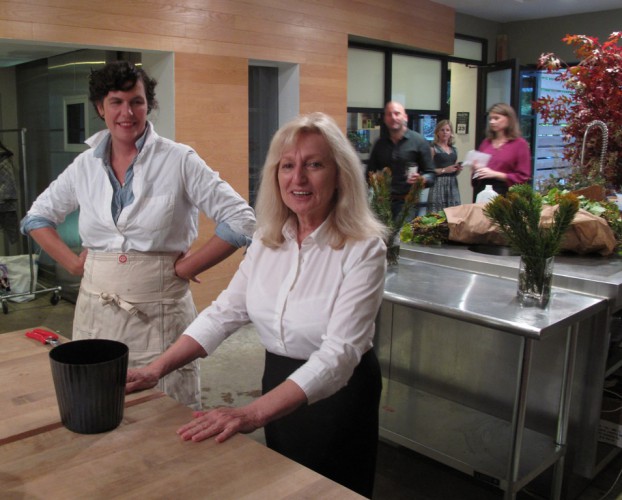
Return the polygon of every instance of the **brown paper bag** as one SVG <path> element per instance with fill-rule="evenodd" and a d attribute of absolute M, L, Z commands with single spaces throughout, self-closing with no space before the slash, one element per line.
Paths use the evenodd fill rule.
<path fill-rule="evenodd" d="M 585 254 L 596 253 L 605 256 L 610 255 L 614 252 L 616 245 L 616 241 L 614 233 L 606 221 L 601 217 L 594 215 L 580 208 L 564 236 L 561 248 L 562 251 L 571 251 L 581 255 Z M 541 224 L 551 225 L 557 206 L 543 206 L 541 217 Z"/>
<path fill-rule="evenodd" d="M 508 245 L 507 241 L 497 228 L 483 213 L 484 204 L 467 204 L 445 209 L 449 231 L 449 240 L 460 243 L 469 244 Z M 604 256 L 610 255 L 615 251 L 616 241 L 613 232 L 605 220 L 580 208 L 562 241 L 562 251 L 570 251 L 579 254 L 599 253 Z M 552 223 L 554 213 L 557 208 L 546 205 L 542 208 L 541 223 L 546 224 Z"/>
<path fill-rule="evenodd" d="M 467 244 L 482 244 L 507 246 L 507 242 L 505 238 L 499 231 L 497 227 L 484 215 L 483 210 L 484 204 L 465 204 L 452 207 L 448 207 L 444 209 L 446 216 L 449 229 L 449 240 L 452 241 Z"/>

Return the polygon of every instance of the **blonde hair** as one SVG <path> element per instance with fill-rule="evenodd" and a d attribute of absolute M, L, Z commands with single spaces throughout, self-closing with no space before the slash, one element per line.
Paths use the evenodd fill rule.
<path fill-rule="evenodd" d="M 261 174 L 261 180 L 256 203 L 257 227 L 263 243 L 272 248 L 280 246 L 284 240 L 282 232 L 283 225 L 293 213 L 282 200 L 278 181 L 278 167 L 283 153 L 295 145 L 301 135 L 310 133 L 319 134 L 324 138 L 329 148 L 331 156 L 337 168 L 337 187 L 332 210 L 327 219 L 329 242 L 332 248 L 342 248 L 348 239 L 359 240 L 371 237 L 384 237 L 386 230 L 385 226 L 377 220 L 370 208 L 367 198 L 367 185 L 364 175 L 365 170 L 351 144 L 332 118 L 323 113 L 316 112 L 299 116 L 279 129 L 273 137 Z"/>
<path fill-rule="evenodd" d="M 515 110 L 509 105 L 505 103 L 496 103 L 490 107 L 487 113 L 488 115 L 492 113 L 498 114 L 508 118 L 508 124 L 504 132 L 507 138 L 511 140 L 521 137 L 522 135 L 519 122 Z M 490 128 L 489 124 L 486 131 L 486 137 L 491 140 L 495 138 L 494 132 Z"/>
<path fill-rule="evenodd" d="M 445 119 L 437 123 L 434 132 L 434 143 L 439 144 L 440 140 L 440 131 L 445 125 L 449 126 L 451 131 L 451 135 L 448 141 L 448 145 L 451 146 L 454 144 L 454 136 L 453 127 L 450 121 Z"/>

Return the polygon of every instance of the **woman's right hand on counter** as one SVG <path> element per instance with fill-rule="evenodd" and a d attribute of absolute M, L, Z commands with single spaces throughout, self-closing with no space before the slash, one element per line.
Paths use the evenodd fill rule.
<path fill-rule="evenodd" d="M 128 369 L 125 390 L 126 394 L 155 387 L 157 385 L 159 378 L 158 374 L 151 370 L 149 366 L 135 369 Z"/>
<path fill-rule="evenodd" d="M 179 368 L 198 358 L 207 356 L 207 353 L 201 345 L 190 336 L 182 334 L 167 350 L 146 366 L 138 368 L 128 369 L 125 390 L 126 394 L 155 387 L 161 378 Z"/>
<path fill-rule="evenodd" d="M 193 420 L 177 430 L 177 434 L 185 441 L 191 441 L 198 442 L 215 436 L 215 442 L 223 442 L 237 433 L 249 433 L 263 426 L 247 405 L 239 408 L 231 408 L 221 407 L 210 410 L 193 412 Z"/>

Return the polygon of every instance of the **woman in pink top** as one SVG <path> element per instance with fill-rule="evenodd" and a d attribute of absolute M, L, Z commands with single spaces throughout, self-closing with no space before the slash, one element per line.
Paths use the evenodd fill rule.
<path fill-rule="evenodd" d="M 474 201 L 478 193 L 484 189 L 486 185 L 492 185 L 494 190 L 500 194 L 505 194 L 511 185 L 529 182 L 532 176 L 531 163 L 531 155 L 527 141 L 522 138 L 518 119 L 515 111 L 510 105 L 503 103 L 496 103 L 488 111 L 488 125 L 486 137 L 479 146 L 478 151 L 492 155 L 486 166 L 481 166 L 475 163 L 472 175 L 473 199 Z"/>

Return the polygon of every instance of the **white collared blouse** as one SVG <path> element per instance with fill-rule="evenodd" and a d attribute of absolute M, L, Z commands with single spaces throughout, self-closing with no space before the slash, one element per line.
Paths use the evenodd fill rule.
<path fill-rule="evenodd" d="M 345 386 L 364 353 L 372 347 L 375 319 L 382 299 L 386 266 L 386 246 L 380 238 L 371 238 L 358 241 L 349 240 L 341 250 L 329 247 L 324 223 L 305 239 L 299 247 L 296 238 L 295 224 L 291 219 L 282 230 L 286 241 L 277 249 L 267 248 L 256 233 L 243 262 L 230 283 L 213 304 L 200 313 L 184 333 L 199 342 L 209 355 L 213 353 L 219 344 L 240 327 L 250 321 L 256 327 L 263 345 L 270 353 L 308 361 L 289 377 L 305 392 L 309 403 L 328 397 Z"/>
<path fill-rule="evenodd" d="M 217 223 L 226 223 L 233 232 L 251 237 L 255 224 L 254 212 L 247 202 L 209 167 L 192 148 L 157 135 L 152 125 L 148 123 L 149 130 L 144 144 L 134 161 L 132 187 L 134 200 L 120 212 L 116 225 L 111 210 L 113 187 L 108 177 L 104 151 L 110 134 L 107 129 L 97 133 L 86 141 L 92 147 L 79 155 L 35 201 L 28 213 L 27 219 L 46 219 L 56 225 L 63 221 L 67 215 L 80 208 L 79 231 L 83 247 L 97 251 L 120 252 L 134 251 L 147 252 L 186 252 L 198 234 L 198 215 L 200 210 Z"/>

